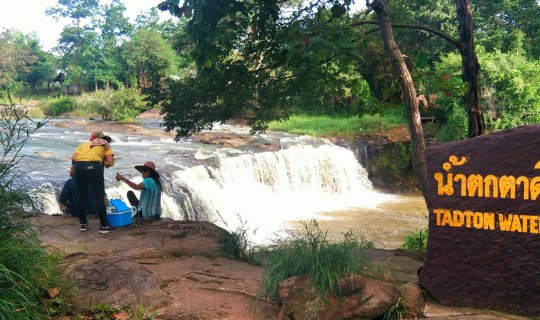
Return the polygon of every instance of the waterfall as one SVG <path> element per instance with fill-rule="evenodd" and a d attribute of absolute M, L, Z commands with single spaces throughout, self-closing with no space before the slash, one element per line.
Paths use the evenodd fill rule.
<path fill-rule="evenodd" d="M 352 151 L 335 145 L 323 139 L 283 135 L 272 141 L 280 146 L 280 151 L 263 151 L 251 145 L 233 149 L 194 143 L 187 141 L 177 144 L 169 141 L 154 140 L 150 143 L 130 142 L 127 148 L 119 137 L 116 146 L 123 157 L 113 169 L 106 172 L 106 192 L 109 199 L 120 198 L 128 203 L 126 193 L 131 189 L 124 183 L 114 180 L 115 172 L 124 172 L 134 183 L 140 183 L 142 178 L 133 168 L 134 159 L 143 156 L 157 163 L 164 188 L 162 196 L 162 217 L 178 220 L 203 220 L 211 222 L 234 232 L 240 225 L 257 232 L 253 240 L 260 243 L 286 227 L 288 222 L 313 219 L 324 219 L 321 213 L 352 208 L 372 208 L 391 197 L 375 192 L 365 170 L 359 163 Z M 50 174 L 43 178 L 36 174 L 34 181 L 50 180 L 57 191 L 67 177 L 64 169 L 70 166 L 57 161 L 49 161 L 55 167 L 52 172 L 63 172 L 55 176 L 41 169 L 39 174 Z M 50 214 L 58 214 L 60 210 L 54 198 L 55 191 L 36 192 L 40 211 Z M 38 163 L 48 163 L 49 158 L 40 158 Z M 264 134 L 255 139 L 267 139 Z M 61 150 L 55 153 L 66 152 Z"/>
<path fill-rule="evenodd" d="M 176 211 L 167 210 L 163 215 L 175 219 L 207 220 L 230 230 L 234 230 L 243 224 L 257 231 L 259 240 L 263 240 L 281 228 L 286 221 L 305 220 L 317 217 L 317 213 L 355 207 L 373 207 L 389 197 L 374 192 L 365 170 L 360 166 L 353 153 L 347 149 L 327 143 L 318 146 L 308 145 L 294 145 L 280 151 L 244 154 L 232 157 L 220 157 L 210 166 L 199 165 L 185 170 L 175 171 L 164 179 L 166 193 L 172 196 L 178 205 Z"/>

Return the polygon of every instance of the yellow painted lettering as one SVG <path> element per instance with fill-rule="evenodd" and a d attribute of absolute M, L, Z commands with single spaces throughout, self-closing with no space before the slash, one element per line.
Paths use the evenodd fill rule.
<path fill-rule="evenodd" d="M 531 216 L 527 215 L 520 215 L 522 227 L 522 232 L 527 232 L 529 224 L 529 220 L 531 219 Z"/>
<path fill-rule="evenodd" d="M 539 233 L 539 228 L 538 230 L 539 222 L 539 216 L 531 216 L 530 223 L 530 232 L 533 233 Z"/>
<path fill-rule="evenodd" d="M 451 226 L 453 226 L 452 221 L 452 217 L 449 210 L 444 210 L 444 212 L 441 224 L 442 226 L 446 225 Z"/>
<path fill-rule="evenodd" d="M 464 216 L 463 212 L 456 210 L 454 210 L 453 213 L 453 222 L 455 227 L 459 227 L 463 226 L 464 222 Z"/>
<path fill-rule="evenodd" d="M 515 232 L 522 232 L 522 228 L 520 220 L 519 215 L 514 215 L 512 219 L 512 223 L 510 231 Z"/>
<path fill-rule="evenodd" d="M 441 225 L 441 216 L 444 212 L 444 209 L 434 209 L 433 211 L 436 215 L 436 225 L 439 226 Z"/>
<path fill-rule="evenodd" d="M 493 213 L 484 213 L 484 215 L 483 220 L 484 218 L 483 227 L 485 229 L 489 229 L 494 230 L 495 228 L 495 214 Z"/>
<path fill-rule="evenodd" d="M 502 231 L 510 231 L 510 227 L 512 222 L 512 214 L 510 214 L 507 218 L 506 216 L 502 214 L 498 214 L 499 222 L 499 226 Z"/>
<path fill-rule="evenodd" d="M 471 222 L 472 216 L 475 214 L 471 211 L 465 211 L 464 213 L 466 220 L 466 227 L 469 228 L 471 227 Z"/>
<path fill-rule="evenodd" d="M 477 229 L 482 229 L 483 227 L 483 216 L 482 212 L 475 212 L 473 216 L 473 227 Z"/>

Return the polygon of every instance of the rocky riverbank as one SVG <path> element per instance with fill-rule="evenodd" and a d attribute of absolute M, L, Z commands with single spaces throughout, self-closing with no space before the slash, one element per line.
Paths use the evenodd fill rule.
<path fill-rule="evenodd" d="M 220 250 L 219 237 L 223 230 L 207 222 L 159 221 L 146 224 L 127 226 L 107 235 L 98 234 L 98 220 L 90 219 L 90 228 L 86 233 L 79 232 L 77 219 L 72 217 L 43 215 L 38 217 L 36 227 L 40 229 L 42 241 L 50 251 L 60 254 L 62 258 L 61 263 L 66 275 L 76 283 L 74 302 L 80 309 L 100 302 L 115 306 L 142 306 L 157 313 L 157 319 L 277 319 L 280 309 L 279 303 L 256 298 L 261 284 L 264 268 L 225 258 Z M 374 249 L 367 252 L 372 262 L 380 266 L 396 284 L 416 282 L 416 272 L 424 257 L 402 250 L 387 251 Z M 526 319 L 514 316 L 478 310 L 443 307 L 428 301 L 423 313 L 424 317 L 435 319 Z"/>

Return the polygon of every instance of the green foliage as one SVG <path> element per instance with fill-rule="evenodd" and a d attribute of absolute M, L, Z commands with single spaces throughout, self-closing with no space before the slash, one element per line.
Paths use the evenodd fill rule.
<path fill-rule="evenodd" d="M 144 100 L 144 96 L 139 94 L 136 88 L 132 88 L 128 89 L 122 88 L 118 90 L 99 90 L 91 93 L 87 93 L 78 98 L 80 107 L 90 113 L 95 113 L 100 114 L 103 120 L 124 121 L 132 120 L 141 113 L 149 109 L 149 107 Z"/>
<path fill-rule="evenodd" d="M 482 67 L 482 76 L 481 80 L 483 104 L 487 119 L 486 124 L 490 130 L 495 131 L 522 125 L 540 123 L 540 60 L 529 60 L 522 55 L 515 53 L 507 53 L 496 52 L 492 53 L 483 53 L 478 56 Z"/>
<path fill-rule="evenodd" d="M 368 259 L 364 254 L 363 249 L 375 247 L 373 243 L 357 237 L 350 231 L 343 234 L 343 238 L 338 242 L 333 243 L 327 239 L 327 232 L 320 229 L 316 221 L 312 219 L 311 223 L 303 222 L 304 232 L 291 232 L 288 238 L 281 238 L 276 240 L 268 253 L 260 294 L 268 298 L 274 298 L 278 296 L 278 286 L 280 282 L 290 277 L 298 275 L 308 275 L 312 280 L 315 286 L 323 293 L 328 291 L 332 293 L 339 293 L 338 280 L 345 276 L 352 274 L 361 274 L 365 275 L 370 272 Z"/>
<path fill-rule="evenodd" d="M 481 70 L 480 84 L 482 95 L 482 104 L 488 130 L 495 131 L 528 124 L 535 124 L 540 122 L 540 61 L 530 60 L 518 53 L 486 52 L 480 47 L 478 53 Z M 459 72 L 461 68 L 461 60 L 457 54 L 450 54 L 443 57 L 440 63 L 436 64 L 438 72 L 431 78 L 430 84 L 433 92 L 441 91 L 445 93 L 440 95 L 435 102 L 442 112 L 438 116 L 440 122 L 445 125 L 437 137 L 442 141 L 448 141 L 466 138 L 467 129 L 467 115 L 464 108 L 461 96 L 464 89 Z"/>
<path fill-rule="evenodd" d="M 356 116 L 345 117 L 327 116 L 294 115 L 285 120 L 276 121 L 269 123 L 269 130 L 284 131 L 297 134 L 305 134 L 315 136 L 332 136 L 353 137 L 363 135 L 379 133 L 383 131 L 394 127 L 406 125 L 405 120 L 399 115 L 389 113 L 383 116 L 377 114 L 371 115 L 367 114 L 360 117 Z"/>
<path fill-rule="evenodd" d="M 77 106 L 77 102 L 75 98 L 70 96 L 61 96 L 59 97 L 49 98 L 41 101 L 38 106 L 43 112 L 45 115 L 52 116 L 57 116 L 67 112 L 73 111 Z"/>
<path fill-rule="evenodd" d="M 444 142 L 449 141 L 461 140 L 467 138 L 468 122 L 468 118 L 464 106 L 461 105 L 451 104 L 449 108 L 447 104 L 447 106 L 445 115 L 446 119 L 446 123 L 440 131 L 436 135 L 438 141 Z"/>
<path fill-rule="evenodd" d="M 0 164 L 0 312 L 0 319 L 12 320 L 25 319 L 46 319 L 51 315 L 51 311 L 62 296 L 56 296 L 49 300 L 50 296 L 47 290 L 53 288 L 63 288 L 63 283 L 56 265 L 58 258 L 49 255 L 38 239 L 38 234 L 32 226 L 29 218 L 23 212 L 23 206 L 31 204 L 31 199 L 21 184 L 19 166 L 22 157 L 20 153 L 26 142 L 34 131 L 40 128 L 45 123 L 41 122 L 34 122 L 27 117 L 26 110 L 15 106 L 9 94 L 1 93 L 0 98 L 0 103 L 3 107 L 0 119 L 0 140 L 3 152 Z"/>
<path fill-rule="evenodd" d="M 224 232 L 220 234 L 219 243 L 221 246 L 223 252 L 226 256 L 241 260 L 246 260 L 248 256 L 249 239 L 248 238 L 247 229 L 243 226 L 239 226 L 236 231 L 232 232 Z"/>
<path fill-rule="evenodd" d="M 28 117 L 33 118 L 44 118 L 46 117 L 44 113 L 40 108 L 36 107 L 34 107 L 28 111 Z"/>
<path fill-rule="evenodd" d="M 425 230 L 418 230 L 417 232 L 413 232 L 406 236 L 404 240 L 404 245 L 403 243 L 402 247 L 408 250 L 419 252 L 425 252 L 427 248 L 428 235 L 428 231 L 427 229 Z"/>
<path fill-rule="evenodd" d="M 177 69 L 178 59 L 170 43 L 158 32 L 154 30 L 142 29 L 136 32 L 129 41 L 123 44 L 122 50 L 122 54 L 128 68 L 135 77 L 139 88 L 143 89 L 143 93 L 149 93 L 155 95 L 159 95 L 162 90 L 162 81 L 166 78 L 177 74 Z"/>

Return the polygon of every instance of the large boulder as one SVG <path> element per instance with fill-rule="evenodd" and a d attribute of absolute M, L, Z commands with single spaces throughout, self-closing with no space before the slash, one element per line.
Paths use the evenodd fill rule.
<path fill-rule="evenodd" d="M 374 319 L 382 316 L 395 305 L 399 297 L 398 290 L 392 283 L 374 280 L 357 275 L 352 275 L 340 279 L 341 295 L 337 296 L 326 294 L 322 297 L 319 293 L 313 286 L 311 279 L 306 276 L 297 276 L 287 279 L 280 284 L 279 292 L 281 301 L 283 305 L 283 314 L 294 319 Z"/>

